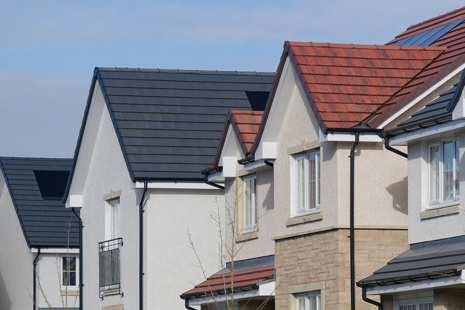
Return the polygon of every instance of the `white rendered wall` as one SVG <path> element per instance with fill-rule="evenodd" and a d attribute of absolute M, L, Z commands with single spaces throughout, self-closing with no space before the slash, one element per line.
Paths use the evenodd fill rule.
<path fill-rule="evenodd" d="M 138 198 L 142 190 L 132 190 L 132 184 L 110 116 L 102 97 L 99 94 L 93 104 L 104 105 L 102 119 L 91 119 L 92 122 L 99 122 L 98 131 L 92 133 L 96 138 L 94 147 L 84 145 L 82 149 L 93 150 L 89 167 L 80 167 L 84 169 L 89 169 L 85 183 L 83 194 L 83 206 L 81 213 L 84 227 L 83 231 L 84 297 L 84 306 L 85 310 L 100 309 L 105 306 L 124 304 L 126 309 L 138 309 L 139 295 L 138 274 L 138 255 L 139 251 L 138 240 Z M 121 275 L 121 288 L 124 293 L 124 297 L 119 295 L 107 296 L 102 301 L 99 297 L 99 254 L 98 243 L 105 240 L 105 202 L 102 197 L 112 191 L 123 190 L 120 199 L 121 223 L 121 235 L 124 244 L 120 251 Z"/>
<path fill-rule="evenodd" d="M 464 174 L 461 172 L 460 185 L 461 189 L 460 198 L 460 213 L 427 219 L 420 220 L 420 213 L 428 208 L 428 180 L 429 176 L 428 161 L 428 141 L 410 143 L 408 147 L 409 151 L 408 169 L 409 171 L 409 211 L 409 244 L 441 239 L 465 235 L 465 213 L 463 201 L 465 201 L 465 189 Z M 465 162 L 463 158 L 465 147 L 465 133 L 460 133 L 460 170 L 465 172 Z"/>
<path fill-rule="evenodd" d="M 28 309 L 32 309 L 33 303 L 32 295 L 33 291 L 33 270 L 32 263 L 34 254 L 30 253 L 24 236 L 13 204 L 2 174 L 0 176 L 0 237 L 0 309 L 5 310 Z"/>
<path fill-rule="evenodd" d="M 224 211 L 224 196 L 222 190 L 215 190 L 212 186 L 212 190 L 196 190 L 152 189 L 148 191 L 150 195 L 146 205 L 147 257 L 147 269 L 146 276 L 148 291 L 148 309 L 184 309 L 184 300 L 180 299 L 179 295 L 193 288 L 197 284 L 205 280 L 201 269 L 197 267 L 199 263 L 194 252 L 190 247 L 188 237 L 189 230 L 207 277 L 219 271 L 219 252 L 218 248 L 219 236 L 219 226 L 210 218 L 211 214 L 217 213 L 217 204 L 214 199 L 218 199 L 218 205 L 223 217 Z"/>

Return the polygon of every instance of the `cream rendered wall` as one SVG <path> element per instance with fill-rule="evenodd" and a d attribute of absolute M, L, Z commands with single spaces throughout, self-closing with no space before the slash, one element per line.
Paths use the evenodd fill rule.
<path fill-rule="evenodd" d="M 37 267 L 38 279 L 37 283 L 41 285 L 43 293 L 39 291 L 39 286 L 37 290 L 37 302 L 39 307 L 44 308 L 48 308 L 47 301 L 54 307 L 62 307 L 70 309 L 79 307 L 79 295 L 72 296 L 73 292 L 77 294 L 78 290 L 74 290 L 68 289 L 68 296 L 65 294 L 61 295 L 61 258 L 61 254 L 51 254 L 47 253 L 45 254 L 41 254 L 39 258 Z M 71 256 L 76 256 L 79 254 L 68 254 Z"/>
<path fill-rule="evenodd" d="M 103 105 L 103 113 L 101 119 L 92 119 L 88 121 L 99 122 L 94 146 L 89 166 L 81 169 L 88 169 L 88 172 L 83 193 L 83 206 L 81 210 L 81 217 L 84 225 L 83 232 L 84 296 L 84 308 L 88 310 L 95 309 L 100 309 L 105 306 L 124 304 L 126 309 L 137 309 L 139 300 L 138 267 L 139 240 L 138 229 L 138 204 L 142 190 L 136 190 L 132 188 L 133 183 L 130 178 L 114 128 L 100 89 L 96 87 L 97 95 L 93 104 Z M 120 229 L 123 240 L 123 245 L 120 252 L 121 287 L 124 297 L 119 295 L 107 296 L 102 301 L 99 297 L 99 254 L 98 243 L 105 240 L 105 202 L 102 196 L 112 191 L 123 190 L 120 199 L 121 225 Z M 86 150 L 86 145 L 81 148 Z"/>
<path fill-rule="evenodd" d="M 353 143 L 331 142 L 323 142 L 320 148 L 322 161 L 321 166 L 321 210 L 323 214 L 322 220 L 286 227 L 286 221 L 291 215 L 291 167 L 293 159 L 288 153 L 288 148 L 297 146 L 305 139 L 309 142 L 318 141 L 319 126 L 311 109 L 300 82 L 294 70 L 295 86 L 287 103 L 282 102 L 278 103 L 288 105 L 277 143 L 277 155 L 274 167 L 275 209 L 274 214 L 275 236 L 307 232 L 305 231 L 340 225 L 349 225 L 349 176 L 350 162 L 348 157 Z M 355 167 L 355 202 L 356 214 L 355 224 L 365 226 L 398 226 L 407 227 L 407 159 L 384 149 L 383 143 L 370 143 L 364 142 L 359 144 L 356 152 Z"/>
<path fill-rule="evenodd" d="M 5 310 L 28 309 L 32 309 L 33 275 L 33 269 L 32 265 L 34 254 L 30 253 L 17 216 L 16 212 L 3 176 L 4 175 L 0 175 L 0 191 L 1 195 L 0 200 L 0 277 L 0 309 Z"/>
<path fill-rule="evenodd" d="M 428 163 L 428 141 L 421 141 L 417 142 L 409 143 L 408 149 L 409 153 L 408 167 L 409 177 L 409 224 L 409 244 L 416 243 L 453 237 L 460 236 L 465 234 L 465 213 L 463 201 L 465 201 L 465 187 L 464 174 L 462 173 L 460 179 L 460 185 L 461 189 L 460 198 L 460 213 L 444 216 L 421 220 L 420 213 L 426 209 L 428 205 L 428 180 L 429 176 Z M 460 170 L 465 172 L 465 162 L 464 158 L 465 146 L 465 132 L 460 133 Z M 443 138 L 450 137 L 446 134 L 442 134 Z M 453 137 L 452 133 L 448 134 Z"/>
<path fill-rule="evenodd" d="M 276 212 L 274 206 L 274 176 L 273 169 L 269 169 L 256 172 L 257 178 L 257 199 L 258 221 L 258 238 L 236 243 L 237 254 L 234 260 L 243 260 L 258 257 L 272 255 L 274 254 L 274 242 L 272 238 L 275 234 L 274 212 Z M 227 179 L 225 186 L 226 207 L 235 210 L 236 206 L 236 179 Z M 226 226 L 226 248 L 231 250 L 232 230 L 230 226 Z M 229 257 L 225 260 L 229 262 Z M 239 165 L 238 168 L 244 167 Z"/>
<path fill-rule="evenodd" d="M 147 266 L 146 277 L 148 292 L 147 298 L 149 309 L 184 309 L 184 301 L 179 296 L 186 291 L 192 289 L 194 284 L 202 283 L 205 279 L 195 254 L 189 243 L 188 231 L 191 235 L 195 249 L 199 256 L 206 275 L 209 276 L 218 271 L 220 263 L 218 246 L 219 240 L 219 227 L 209 215 L 219 212 L 224 214 L 224 195 L 222 190 L 218 190 L 213 188 L 209 190 L 201 189 L 197 190 L 177 189 L 150 189 L 145 212 L 147 219 L 146 231 L 147 235 L 146 249 L 147 257 Z M 224 226 L 220 228 L 224 231 Z"/>

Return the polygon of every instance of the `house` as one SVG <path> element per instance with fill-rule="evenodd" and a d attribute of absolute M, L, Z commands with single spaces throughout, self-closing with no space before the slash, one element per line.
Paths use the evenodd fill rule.
<path fill-rule="evenodd" d="M 72 159 L 0 157 L 0 164 L 2 175 L 0 182 L 0 233 L 1 237 L 0 256 L 0 309 L 41 309 L 73 307 L 79 309 L 78 246 L 79 242 L 78 231 L 78 221 L 70 210 L 65 209 L 62 199 L 72 164 Z"/>
<path fill-rule="evenodd" d="M 180 295 L 190 304 L 200 305 L 206 309 L 217 301 L 223 302 L 231 290 L 238 290 L 234 297 L 239 308 L 248 301 L 263 300 L 262 287 L 273 296 L 275 309 L 335 309 L 370 306 L 362 300 L 362 291 L 355 287 L 355 282 L 369 275 L 378 268 L 407 249 L 407 167 L 406 159 L 385 148 L 379 134 L 384 128 L 393 127 L 404 120 L 404 112 L 386 112 L 393 100 L 397 101 L 397 107 L 404 107 L 420 93 L 423 105 L 430 93 L 454 83 L 457 74 L 443 76 L 441 70 L 429 71 L 431 79 L 449 78 L 438 85 L 425 78 L 417 79 L 448 51 L 446 47 L 418 47 L 286 42 L 269 99 L 258 126 L 254 115 L 241 115 L 231 111 L 213 167 L 204 171 L 210 182 L 225 182 L 226 208 L 232 205 L 235 209 L 236 236 L 225 240 L 241 250 L 234 259 L 241 265 L 250 264 L 249 272 L 256 274 L 264 257 L 273 257 L 275 272 L 271 291 L 267 286 L 271 279 L 255 277 L 251 287 L 244 286 L 248 293 L 241 299 L 238 295 L 243 287 L 229 284 L 230 273 L 228 267 Z M 228 291 L 216 289 L 219 274 L 224 274 Z M 248 129 L 240 124 L 256 126 Z M 250 135 L 256 136 L 251 144 Z"/>
<path fill-rule="evenodd" d="M 202 270 L 196 267 L 199 263 L 189 241 L 189 235 L 206 273 L 215 271 L 223 258 L 218 243 L 219 236 L 224 227 L 210 218 L 211 214 L 219 214 L 224 206 L 223 185 L 207 181 L 197 172 L 211 166 L 229 110 L 263 110 L 275 73 L 199 71 L 144 69 L 96 68 L 94 74 L 65 197 L 67 207 L 79 209 L 83 225 L 83 247 L 84 259 L 83 282 L 85 286 L 83 304 L 85 309 L 171 309 L 184 307 L 184 302 L 179 299 L 179 291 L 188 290 L 191 281 L 198 283 L 203 280 Z"/>
<path fill-rule="evenodd" d="M 441 85 L 442 93 L 438 92 L 418 102 L 413 112 L 405 113 L 403 121 L 395 126 L 384 131 L 381 135 L 392 146 L 408 147 L 408 235 L 409 249 L 392 260 L 384 261 L 387 265 L 357 283 L 369 297 L 381 295 L 383 309 L 409 309 L 415 307 L 423 309 L 459 309 L 465 304 L 461 269 L 464 262 L 463 247 L 464 243 L 463 218 L 460 189 L 463 180 L 460 176 L 463 153 L 463 97 L 465 57 L 465 48 L 463 44 L 465 37 L 465 7 L 409 27 L 406 32 L 398 36 L 392 43 L 400 45 L 419 37 L 426 37 L 431 34 L 446 29 L 433 45 L 449 47 L 437 60 L 440 71 L 450 79 Z M 436 83 L 442 82 L 437 78 Z"/>

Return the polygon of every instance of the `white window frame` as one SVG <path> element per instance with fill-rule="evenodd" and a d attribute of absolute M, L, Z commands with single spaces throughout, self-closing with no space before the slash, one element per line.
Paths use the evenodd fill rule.
<path fill-rule="evenodd" d="M 321 202 L 320 198 L 321 186 L 320 174 L 321 166 L 321 157 L 320 148 L 294 155 L 294 180 L 293 184 L 295 188 L 293 189 L 294 195 L 292 212 L 291 216 L 294 217 L 320 212 L 321 208 Z M 309 184 L 309 170 L 308 168 L 309 160 L 308 160 L 310 156 L 315 156 L 317 164 L 315 166 L 315 207 L 310 209 L 309 193 L 308 186 L 305 187 L 304 196 L 304 208 L 299 208 L 299 189 L 298 182 L 299 170 L 298 160 L 304 159 L 304 184 Z"/>
<path fill-rule="evenodd" d="M 67 290 L 69 291 L 74 290 L 78 290 L 79 288 L 79 257 L 75 255 L 64 254 L 60 256 L 60 282 L 61 290 Z M 63 263 L 64 258 L 75 258 L 76 276 L 76 285 L 64 285 L 63 280 L 64 267 L 65 267 Z"/>
<path fill-rule="evenodd" d="M 429 143 L 427 151 L 428 155 L 428 187 L 427 192 L 428 196 L 427 198 L 428 204 L 427 208 L 430 209 L 439 208 L 457 204 L 460 200 L 460 191 L 458 195 L 455 195 L 456 187 L 455 188 L 456 174 L 456 170 L 455 149 L 455 141 L 459 142 L 459 158 L 460 156 L 460 143 L 458 137 L 453 138 L 438 141 L 438 140 Z M 444 189 L 444 143 L 449 143 L 447 142 L 452 142 L 454 147 L 453 168 L 453 191 L 453 199 L 444 201 L 443 197 Z M 439 196 L 437 200 L 431 200 L 431 185 L 432 181 L 431 174 L 431 148 L 438 145 L 439 149 L 439 174 L 438 178 L 439 182 Z M 460 163 L 460 157 L 459 160 Z"/>
<path fill-rule="evenodd" d="M 409 306 L 413 306 L 413 305 L 417 308 L 414 310 L 420 310 L 420 305 L 428 304 L 433 303 L 433 297 L 424 297 L 422 298 L 415 298 L 399 300 L 396 300 L 395 303 L 394 309 L 396 310 L 400 310 L 401 307 Z"/>
<path fill-rule="evenodd" d="M 120 197 L 106 201 L 105 220 L 105 239 L 108 240 L 116 239 L 122 237 L 120 232 L 121 228 L 121 214 Z M 114 224 L 115 216 L 116 211 L 116 232 L 115 229 L 115 222 Z"/>
<path fill-rule="evenodd" d="M 251 175 L 243 177 L 243 189 L 244 193 L 243 194 L 244 198 L 243 203 L 243 221 L 244 233 L 252 232 L 257 230 L 257 201 L 256 197 L 257 197 L 256 193 L 257 189 L 257 181 L 256 174 Z M 251 203 L 251 225 L 247 225 L 247 201 L 246 184 L 247 180 L 251 182 L 251 195 L 250 199 Z"/>
<path fill-rule="evenodd" d="M 301 300 L 305 299 L 306 301 L 305 306 L 305 310 L 321 310 L 321 292 L 319 291 L 312 291 L 314 292 L 309 292 L 296 294 L 296 301 L 295 306 L 296 306 L 295 310 L 299 310 L 300 308 L 300 304 Z M 310 309 L 310 297 L 315 295 L 316 299 L 316 309 Z"/>

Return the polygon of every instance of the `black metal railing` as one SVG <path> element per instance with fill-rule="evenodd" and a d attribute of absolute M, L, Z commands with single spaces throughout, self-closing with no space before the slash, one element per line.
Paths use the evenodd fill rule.
<path fill-rule="evenodd" d="M 99 243 L 99 278 L 100 296 L 102 299 L 107 291 L 112 291 L 112 294 L 121 294 L 120 271 L 120 249 L 123 245 L 122 238 L 116 238 Z"/>

